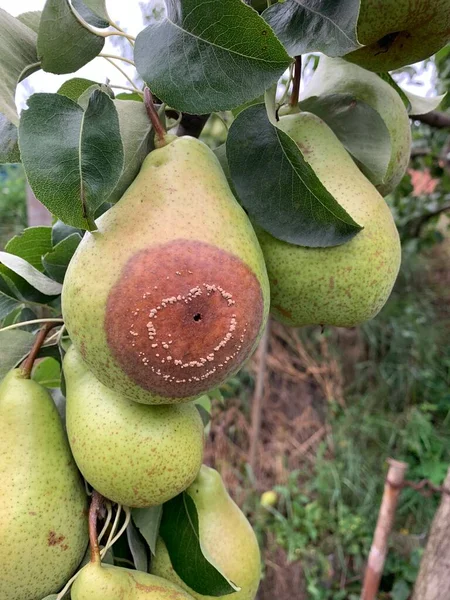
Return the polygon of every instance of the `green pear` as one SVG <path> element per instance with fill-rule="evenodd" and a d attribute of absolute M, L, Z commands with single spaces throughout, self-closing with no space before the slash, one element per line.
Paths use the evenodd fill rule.
<path fill-rule="evenodd" d="M 82 481 L 72 457 L 59 415 L 50 395 L 41 385 L 30 379 L 20 367 L 9 372 L 0 385 L 0 562 L 2 569 L 0 580 L 0 600 L 39 600 L 52 593 L 59 591 L 75 570 L 84 556 L 88 539 L 86 495 Z"/>
<path fill-rule="evenodd" d="M 247 519 L 229 495 L 218 472 L 203 465 L 196 479 L 187 491 L 195 503 L 198 515 L 200 540 L 202 547 L 214 564 L 228 579 L 242 589 L 232 594 L 233 600 L 252 600 L 256 595 L 260 579 L 260 554 L 257 539 Z M 174 582 L 189 592 L 194 598 L 212 600 L 213 596 L 204 596 L 195 592 L 186 585 L 173 569 L 167 549 L 163 541 L 159 537 L 156 548 L 156 554 L 152 561 L 151 572 Z"/>
<path fill-rule="evenodd" d="M 409 162 L 411 149 L 411 128 L 408 114 L 402 99 L 395 89 L 376 74 L 338 58 L 330 58 L 323 56 L 320 60 L 319 65 L 305 92 L 305 98 L 313 96 L 324 96 L 332 94 L 351 94 L 357 99 L 364 102 L 376 110 L 383 120 L 390 134 L 391 146 L 391 152 L 390 159 L 383 183 L 376 186 L 379 192 L 384 196 L 392 192 L 399 183 L 405 173 Z"/>
<path fill-rule="evenodd" d="M 85 234 L 67 270 L 62 293 L 62 310 L 71 339 L 91 369 L 102 383 L 138 402 L 149 404 L 168 404 L 189 401 L 216 387 L 238 370 L 255 349 L 267 319 L 269 299 L 269 288 L 263 256 L 251 223 L 231 192 L 217 158 L 205 144 L 193 138 L 183 136 L 155 150 L 146 158 L 138 175 L 119 202 L 97 220 L 98 231 Z"/>
<path fill-rule="evenodd" d="M 391 291 L 399 269 L 401 254 L 399 235 L 387 204 L 371 183 L 362 174 L 330 128 L 318 116 L 304 112 L 282 117 L 277 125 L 295 141 L 320 181 L 350 215 L 364 229 L 347 243 L 338 246 L 322 248 L 302 247 L 281 241 L 262 230 L 257 231 L 266 262 L 271 286 L 271 310 L 276 319 L 288 325 L 297 326 L 316 324 L 352 327 L 375 316 L 385 303 Z"/>
<path fill-rule="evenodd" d="M 114 502 L 133 507 L 145 507 L 161 504 L 182 492 L 195 478 L 202 464 L 204 439 L 202 418 L 194 404 L 152 406 L 136 403 L 102 384 L 87 368 L 73 345 L 68 351 L 64 360 L 67 399 L 66 414 L 68 437 L 75 460 L 85 479 L 100 493 Z"/>
<path fill-rule="evenodd" d="M 391 70 L 426 59 L 445 46 L 450 41 L 450 0 L 387 0 L 383 2 L 376 0 L 361 0 L 360 10 L 357 25 L 357 36 L 359 41 L 364 47 L 347 54 L 345 58 L 362 66 L 372 71 L 383 72 Z"/>
<path fill-rule="evenodd" d="M 72 600 L 140 600 L 144 599 L 159 600 L 193 600 L 183 589 L 176 585 L 159 577 L 142 572 L 108 565 L 103 566 L 100 562 L 89 562 L 80 572 L 72 587 L 71 594 Z"/>

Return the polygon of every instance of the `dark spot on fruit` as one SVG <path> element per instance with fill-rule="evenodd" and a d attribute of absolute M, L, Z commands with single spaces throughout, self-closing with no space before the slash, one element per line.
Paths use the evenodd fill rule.
<path fill-rule="evenodd" d="M 129 258 L 108 297 L 104 324 L 108 343 L 112 353 L 125 372 L 135 383 L 143 388 L 167 397 L 187 397 L 214 387 L 237 369 L 248 356 L 260 331 L 263 317 L 263 299 L 261 287 L 257 278 L 247 265 L 235 256 L 212 245 L 197 241 L 178 240 L 143 250 Z"/>
<path fill-rule="evenodd" d="M 58 536 L 54 531 L 50 531 L 47 540 L 48 546 L 53 546 L 60 545 L 65 540 L 65 536 L 61 535 Z"/>
<path fill-rule="evenodd" d="M 279 312 L 281 314 L 286 317 L 290 319 L 292 319 L 292 315 L 291 312 L 288 311 L 277 305 L 273 305 L 273 308 Z"/>

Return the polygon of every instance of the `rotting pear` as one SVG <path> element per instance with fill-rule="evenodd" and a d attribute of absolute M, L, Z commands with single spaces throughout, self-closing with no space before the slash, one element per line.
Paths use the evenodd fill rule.
<path fill-rule="evenodd" d="M 357 26 L 357 36 L 359 41 L 364 47 L 347 54 L 346 59 L 372 71 L 385 72 L 426 59 L 445 46 L 450 41 L 450 0 L 388 0 L 384 2 L 377 0 L 361 0 Z"/>
<path fill-rule="evenodd" d="M 364 102 L 376 110 L 383 120 L 389 132 L 391 143 L 391 156 L 383 182 L 376 186 L 379 192 L 384 196 L 392 192 L 402 179 L 410 160 L 411 144 L 411 127 L 409 117 L 405 106 L 398 92 L 378 75 L 363 68 L 339 58 L 329 58 L 322 55 L 319 65 L 306 89 L 304 98 L 334 94 L 352 94 L 355 98 Z"/>
<path fill-rule="evenodd" d="M 375 316 L 385 303 L 391 291 L 399 270 L 401 255 L 399 236 L 391 213 L 383 198 L 359 170 L 331 129 L 320 118 L 310 113 L 303 112 L 282 117 L 277 125 L 294 140 L 321 182 L 350 215 L 363 229 L 347 243 L 338 246 L 322 248 L 303 247 L 280 241 L 264 231 L 256 229 L 265 258 L 271 286 L 271 311 L 277 320 L 291 326 L 302 326 L 312 324 L 352 327 Z"/>
<path fill-rule="evenodd" d="M 60 590 L 81 562 L 86 549 L 88 539 L 86 494 L 82 480 L 71 455 L 68 442 L 54 402 L 45 388 L 33 380 L 19 367 L 7 374 L 0 386 L 0 560 L 2 571 L 0 578 L 0 600 L 39 600 Z"/>
<path fill-rule="evenodd" d="M 71 346 L 64 359 L 64 370 L 67 394 L 66 418 L 69 441 L 76 462 L 85 479 L 101 494 L 113 501 L 131 507 L 146 507 L 160 504 L 172 498 L 188 487 L 195 478 L 202 464 L 204 439 L 202 418 L 194 404 L 152 406 L 136 403 L 102 384 L 87 368 L 75 347 Z"/>
<path fill-rule="evenodd" d="M 224 575 L 241 589 L 231 595 L 236 600 L 252 600 L 256 595 L 260 579 L 260 554 L 257 539 L 246 517 L 230 497 L 218 472 L 203 465 L 196 479 L 186 491 L 194 501 L 198 514 L 200 543 L 214 564 Z M 151 572 L 175 583 L 188 591 L 190 595 L 199 600 L 212 600 L 213 596 L 204 596 L 190 589 L 177 574 L 172 566 L 168 552 L 163 540 L 159 537 L 156 548 L 156 554 L 151 563 Z M 223 599 L 229 596 L 218 596 Z"/>
<path fill-rule="evenodd" d="M 255 349 L 266 322 L 269 302 L 269 289 L 264 259 L 252 226 L 231 192 L 218 160 L 210 149 L 196 138 L 178 137 L 149 154 L 136 178 L 119 202 L 97 220 L 98 231 L 85 234 L 67 270 L 62 293 L 62 311 L 71 339 L 90 368 L 102 383 L 138 402 L 149 404 L 186 402 L 214 388 L 239 369 Z"/>

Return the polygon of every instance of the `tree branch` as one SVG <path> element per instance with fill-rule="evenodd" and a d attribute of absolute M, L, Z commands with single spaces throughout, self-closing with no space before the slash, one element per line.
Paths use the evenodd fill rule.
<path fill-rule="evenodd" d="M 446 113 L 438 111 L 432 111 L 428 113 L 421 115 L 411 115 L 412 119 L 428 125 L 435 128 L 441 129 L 450 128 L 450 115 Z"/>

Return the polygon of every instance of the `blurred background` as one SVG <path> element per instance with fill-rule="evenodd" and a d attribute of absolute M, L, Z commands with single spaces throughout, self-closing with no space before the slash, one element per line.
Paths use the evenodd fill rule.
<path fill-rule="evenodd" d="M 364 565 L 368 555 L 382 493 L 388 456 L 409 463 L 408 478 L 416 481 L 424 478 L 441 485 L 450 462 L 450 270 L 450 130 L 412 121 L 413 141 L 410 168 L 395 193 L 388 197 L 403 243 L 402 269 L 389 302 L 374 320 L 354 329 L 308 327 L 294 331 L 272 322 L 269 336 L 262 399 L 256 408 L 252 403 L 260 361 L 261 348 L 247 366 L 221 390 L 225 400 L 214 399 L 206 461 L 220 470 L 233 497 L 249 517 L 258 535 L 264 558 L 264 576 L 258 599 L 356 600 L 359 596 Z M 405 600 L 409 598 L 430 524 L 441 497 L 424 495 L 407 488 L 402 493 L 379 599 Z M 50 224 L 52 219 L 29 192 L 21 165 L 0 165 L 0 247 L 29 225 Z M 441 94 L 450 90 L 450 46 L 431 59 L 394 73 L 395 81 L 422 96 Z M 132 33 L 139 31 L 144 23 L 161 15 L 161 2 L 138 3 L 126 16 L 119 1 L 107 2 L 112 16 Z M 57 91 L 63 77 L 37 73 L 18 88 L 17 101 L 19 108 L 33 91 Z M 225 141 L 227 114 L 210 118 L 200 138 L 214 148 Z M 108 77 L 124 86 L 128 83 L 98 59 L 78 73 L 102 82 Z M 0 0 L 0 6 L 14 14 L 42 8 L 43 2 L 14 1 Z M 306 82 L 318 58 L 310 55 L 304 68 Z M 449 110 L 450 99 L 444 99 L 439 110 Z"/>

